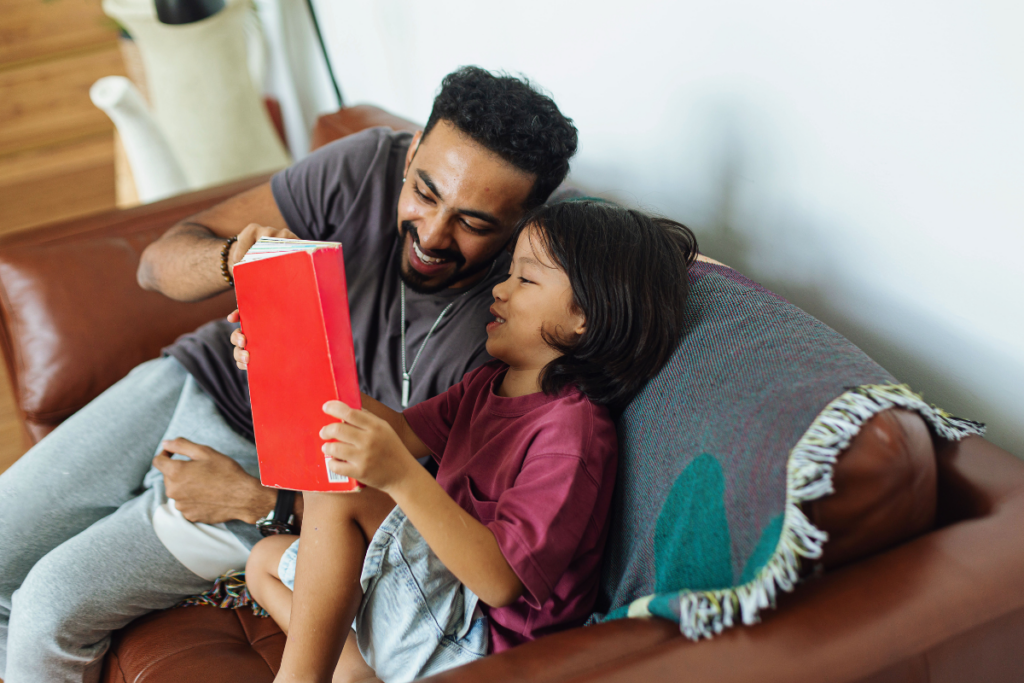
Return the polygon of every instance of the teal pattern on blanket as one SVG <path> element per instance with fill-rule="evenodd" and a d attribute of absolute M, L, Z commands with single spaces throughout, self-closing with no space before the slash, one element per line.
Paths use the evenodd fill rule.
<path fill-rule="evenodd" d="M 687 586 L 700 591 L 733 585 L 730 536 L 724 501 L 725 483 L 722 468 L 714 457 L 704 453 L 694 460 L 677 479 L 660 512 L 655 529 L 656 567 L 655 593 L 666 592 L 678 586 Z"/>
<path fill-rule="evenodd" d="M 590 620 L 654 615 L 677 620 L 684 635 L 693 639 L 708 637 L 740 623 L 755 623 L 761 610 L 774 606 L 777 591 L 794 589 L 801 560 L 819 558 L 827 535 L 810 524 L 799 505 L 832 493 L 832 464 L 866 421 L 883 410 L 896 406 L 918 411 L 936 434 L 952 440 L 983 431 L 982 425 L 952 417 L 924 402 L 841 335 L 795 306 L 729 268 L 700 261 L 690 271 L 691 292 L 686 311 L 686 328 L 676 351 L 663 370 L 639 394 L 618 420 L 619 470 L 602 581 L 601 611 Z"/>

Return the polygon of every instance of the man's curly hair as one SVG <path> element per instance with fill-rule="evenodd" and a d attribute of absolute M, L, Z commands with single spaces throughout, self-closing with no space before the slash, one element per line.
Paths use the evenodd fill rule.
<path fill-rule="evenodd" d="M 578 134 L 572 120 L 564 116 L 551 98 L 538 92 L 528 81 L 503 74 L 493 74 L 476 66 L 465 66 L 447 75 L 443 80 L 424 132 L 424 138 L 440 120 L 445 120 L 483 146 L 521 170 L 535 174 L 537 179 L 524 204 L 524 209 L 531 209 L 543 203 L 568 174 L 570 159 L 577 150 Z"/>

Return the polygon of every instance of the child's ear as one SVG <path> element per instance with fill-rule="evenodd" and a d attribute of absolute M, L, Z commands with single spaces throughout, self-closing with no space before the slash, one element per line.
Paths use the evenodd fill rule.
<path fill-rule="evenodd" d="M 577 314 L 576 325 L 574 331 L 577 336 L 581 336 L 586 330 L 586 323 L 585 319 L 581 314 Z"/>

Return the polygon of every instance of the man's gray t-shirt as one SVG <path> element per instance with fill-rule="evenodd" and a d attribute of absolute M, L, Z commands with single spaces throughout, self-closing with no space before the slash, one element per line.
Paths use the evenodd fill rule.
<path fill-rule="evenodd" d="M 397 226 L 397 209 L 405 158 L 412 135 L 378 127 L 343 138 L 321 148 L 297 164 L 273 176 L 271 183 L 274 199 L 289 228 L 302 239 L 342 242 L 358 375 L 362 391 L 394 409 L 401 410 L 401 329 L 399 260 L 403 244 Z M 510 256 L 503 250 L 485 277 L 472 287 L 422 295 L 406 287 L 406 364 L 410 368 L 425 337 L 443 309 L 454 300 L 454 306 L 439 323 L 411 372 L 411 405 L 441 393 L 461 379 L 465 373 L 491 360 L 484 347 L 493 286 L 507 277 Z M 246 372 L 236 368 L 229 336 L 236 325 L 216 320 L 180 338 L 164 351 L 181 362 L 213 400 L 230 425 L 239 433 L 254 438 Z"/>

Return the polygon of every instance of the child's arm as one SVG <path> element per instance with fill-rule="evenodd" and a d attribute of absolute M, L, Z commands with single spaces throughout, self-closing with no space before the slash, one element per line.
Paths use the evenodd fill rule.
<path fill-rule="evenodd" d="M 337 473 L 352 477 L 369 486 L 387 493 L 403 511 L 444 565 L 488 606 L 501 607 L 512 603 L 522 594 L 524 587 L 502 553 L 492 532 L 461 508 L 414 459 L 414 455 L 387 421 L 374 415 L 369 410 L 357 411 L 340 402 L 328 402 L 325 412 L 344 421 L 324 427 L 320 435 L 338 441 L 325 444 L 324 451 L 334 459 L 327 466 Z M 412 431 L 402 417 L 405 430 Z"/>
<path fill-rule="evenodd" d="M 502 607 L 510 604 L 522 595 L 524 587 L 499 548 L 496 538 L 489 529 L 470 515 L 451 498 L 424 468 L 420 467 L 382 490 L 391 496 L 444 565 L 486 604 L 492 607 Z"/>

